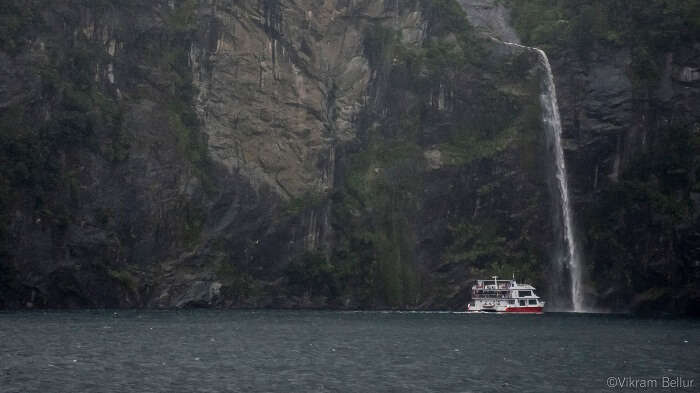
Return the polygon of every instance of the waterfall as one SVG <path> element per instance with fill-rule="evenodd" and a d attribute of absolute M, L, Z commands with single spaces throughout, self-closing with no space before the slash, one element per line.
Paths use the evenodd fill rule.
<path fill-rule="evenodd" d="M 570 274 L 571 298 L 574 312 L 580 312 L 584 311 L 582 283 L 582 269 L 576 242 L 572 216 L 564 155 L 561 138 L 562 129 L 553 73 L 547 55 L 543 50 L 514 43 L 496 40 L 510 46 L 517 47 L 536 52 L 546 73 L 545 88 L 540 97 L 543 111 L 543 120 L 554 145 L 555 173 L 558 187 L 562 219 L 564 241 L 566 246 L 565 258 L 555 261 L 561 265 L 565 264 Z"/>

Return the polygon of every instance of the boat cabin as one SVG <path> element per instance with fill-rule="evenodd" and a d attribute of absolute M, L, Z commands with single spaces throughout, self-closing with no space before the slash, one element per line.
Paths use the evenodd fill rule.
<path fill-rule="evenodd" d="M 472 288 L 472 299 L 468 306 L 468 310 L 487 311 L 502 311 L 513 312 L 517 309 L 537 312 L 541 312 L 544 302 L 536 295 L 534 287 L 528 284 L 523 284 L 517 283 L 515 279 L 509 280 L 499 280 L 494 275 L 493 280 L 477 280 L 475 284 Z"/>

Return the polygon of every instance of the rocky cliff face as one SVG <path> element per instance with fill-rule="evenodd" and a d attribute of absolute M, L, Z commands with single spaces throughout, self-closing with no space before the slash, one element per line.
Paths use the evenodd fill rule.
<path fill-rule="evenodd" d="M 533 265 L 531 235 L 546 243 L 546 237 L 529 228 L 546 226 L 546 214 L 535 215 L 539 203 L 547 205 L 539 170 L 537 109 L 529 103 L 538 79 L 531 60 L 492 50 L 470 31 L 459 8 L 453 3 L 357 1 L 299 2 L 269 1 L 165 1 L 148 3 L 45 4 L 37 0 L 24 7 L 12 4 L 2 9 L 11 29 L 3 44 L 3 198 L 2 306 L 125 306 L 380 306 L 427 307 L 462 303 L 467 279 L 493 268 L 491 259 L 503 248 L 509 253 L 499 266 L 514 266 L 522 259 Z M 523 192 L 528 198 L 510 198 L 504 190 Z"/>
<path fill-rule="evenodd" d="M 514 23 L 527 44 L 542 46 L 549 52 L 556 77 L 569 168 L 579 233 L 583 239 L 588 278 L 588 296 L 602 309 L 698 313 L 699 237 L 697 172 L 700 142 L 698 107 L 700 80 L 694 72 L 700 64 L 698 6 L 683 2 L 591 2 L 582 6 L 561 2 L 554 4 L 536 1 L 529 4 L 512 2 Z"/>
<path fill-rule="evenodd" d="M 585 235 L 591 280 L 591 295 L 605 305 L 616 309 L 637 308 L 649 311 L 656 309 L 697 311 L 700 250 L 697 178 L 700 119 L 695 109 L 700 103 L 700 79 L 683 78 L 682 69 L 691 69 L 700 63 L 698 42 L 686 42 L 662 52 L 656 60 L 660 63 L 660 74 L 645 84 L 635 81 L 629 70 L 633 61 L 631 51 L 598 47 L 583 56 L 571 53 L 562 53 L 555 67 L 561 72 L 562 114 L 569 141 L 569 157 L 580 220 L 579 231 Z"/>
<path fill-rule="evenodd" d="M 0 307 L 461 307 L 468 296 L 469 279 L 512 272 L 545 288 L 552 244 L 551 199 L 547 183 L 548 162 L 538 100 L 541 76 L 535 57 L 483 38 L 484 25 L 499 32 L 499 38 L 513 38 L 503 6 L 480 1 L 463 1 L 467 16 L 454 1 L 162 0 L 143 4 L 129 1 L 80 3 L 34 1 L 0 6 L 4 27 L 0 57 L 0 162 Z M 564 56 L 553 62 L 563 91 L 562 110 L 578 204 L 587 212 L 600 204 L 592 196 L 614 182 L 644 147 L 650 135 L 627 92 L 623 53 L 588 66 Z M 662 94 L 675 122 L 694 104 L 693 53 L 672 56 Z M 639 124 L 632 132 L 622 124 Z"/>

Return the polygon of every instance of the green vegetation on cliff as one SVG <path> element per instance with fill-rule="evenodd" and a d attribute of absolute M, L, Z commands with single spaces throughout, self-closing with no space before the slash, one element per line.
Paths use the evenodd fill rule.
<path fill-rule="evenodd" d="M 350 277 L 350 282 L 368 283 L 369 287 L 354 287 L 365 292 L 359 296 L 365 300 L 379 299 L 391 306 L 414 306 L 419 298 L 419 284 L 416 271 L 415 240 L 412 231 L 419 206 L 419 196 L 425 167 L 421 149 L 411 139 L 409 130 L 401 129 L 409 133 L 400 140 L 386 140 L 380 135 L 371 135 L 365 151 L 352 155 L 347 169 L 344 189 L 333 197 L 334 209 L 334 226 L 342 237 L 335 251 L 335 256 L 339 263 L 352 265 L 353 272 L 358 273 L 360 277 Z"/>
<path fill-rule="evenodd" d="M 10 82 L 8 91 L 16 94 L 0 112 L 0 270 L 11 270 L 26 257 L 14 248 L 25 231 L 31 230 L 35 237 L 26 241 L 41 242 L 42 235 L 47 237 L 39 258 L 72 261 L 91 255 L 97 280 L 111 280 L 133 291 L 132 266 L 120 266 L 134 251 L 134 244 L 143 241 L 134 228 L 160 228 L 157 235 L 163 243 L 153 248 L 164 248 L 171 240 L 180 248 L 193 248 L 199 240 L 206 214 L 201 190 L 211 191 L 210 170 L 206 141 L 199 129 L 200 125 L 192 104 L 195 93 L 188 59 L 190 44 L 197 26 L 196 1 L 188 1 L 169 11 L 165 23 L 148 32 L 139 32 L 118 23 L 128 12 L 128 6 L 104 2 L 85 2 L 71 9 L 56 4 L 61 18 L 56 18 L 54 4 L 41 0 L 5 2 L 0 6 L 0 49 L 3 53 L 3 64 L 23 85 L 20 91 Z M 164 164 L 170 149 L 183 158 L 184 175 L 199 178 L 200 189 L 192 187 L 191 194 L 172 198 L 171 208 L 178 212 L 134 214 L 136 195 L 128 191 L 136 182 L 127 180 L 129 171 L 137 170 L 131 157 L 135 154 L 141 161 L 150 147 Z M 150 124 L 152 138 L 144 140 L 143 122 L 147 120 L 139 110 L 152 106 L 158 119 Z M 75 235 L 85 228 L 93 228 L 95 239 L 88 240 Z M 109 191 L 115 182 L 120 182 L 117 190 Z M 73 268 L 75 276 L 86 269 Z M 159 218 L 148 222 L 148 214 Z M 165 215 L 177 217 L 165 222 Z M 141 220 L 137 226 L 129 220 Z M 135 177 L 142 178 L 148 174 L 140 173 Z"/>
<path fill-rule="evenodd" d="M 532 72 L 534 58 L 525 53 L 507 59 L 489 52 L 488 47 L 472 30 L 458 4 L 452 1 L 422 2 L 424 13 L 428 19 L 429 38 L 419 46 L 403 44 L 397 31 L 375 26 L 365 35 L 365 52 L 373 68 L 380 71 L 376 80 L 386 84 L 377 103 L 380 107 L 368 106 L 364 120 L 367 125 L 357 146 L 349 148 L 343 161 L 341 183 L 332 197 L 332 224 L 338 239 L 331 257 L 334 266 L 346 274 L 340 282 L 348 283 L 350 295 L 374 306 L 415 307 L 428 300 L 442 304 L 458 302 L 448 288 L 480 275 L 521 273 L 521 277 L 540 282 L 545 260 L 542 253 L 531 246 L 530 223 L 505 213 L 513 200 L 498 197 L 515 181 L 502 172 L 502 166 L 519 165 L 528 187 L 542 187 L 528 183 L 541 176 L 542 167 L 536 152 L 542 148 L 538 76 Z M 526 210 L 537 209 L 543 194 L 536 192 L 514 203 L 526 205 Z M 433 221 L 430 234 L 425 233 L 426 220 Z M 435 196 L 455 187 L 453 195 Z M 434 205 L 455 204 L 432 211 Z M 434 260 L 424 260 L 430 254 Z"/>
<path fill-rule="evenodd" d="M 589 251 L 595 285 L 601 289 L 616 287 L 615 297 L 607 300 L 617 307 L 625 307 L 626 300 L 634 297 L 646 313 L 669 307 L 692 314 L 694 305 L 700 297 L 700 278 L 697 273 L 697 262 L 700 257 L 700 218 L 700 181 L 696 178 L 700 164 L 700 132 L 696 129 L 664 129 L 655 144 L 654 149 L 635 158 L 630 167 L 621 177 L 620 182 L 609 187 L 601 193 L 598 204 L 589 211 L 583 222 L 588 237 Z"/>
<path fill-rule="evenodd" d="M 681 44 L 697 38 L 700 33 L 700 5 L 697 1 L 675 0 L 547 0 L 519 1 L 511 0 L 507 2 L 511 9 L 515 27 L 521 35 L 522 41 L 530 45 L 541 46 L 550 51 L 572 50 L 582 55 L 588 54 L 596 45 L 600 45 L 632 49 L 632 58 L 631 71 L 639 80 L 649 82 L 658 80 L 661 67 L 658 54 Z"/>
<path fill-rule="evenodd" d="M 23 44 L 29 40 L 32 34 L 28 34 L 31 27 L 41 23 L 39 15 L 39 8 L 33 3 L 25 3 L 21 5 L 8 1 L 0 4 L 0 49 L 6 52 L 13 54 L 17 53 L 21 48 Z"/>

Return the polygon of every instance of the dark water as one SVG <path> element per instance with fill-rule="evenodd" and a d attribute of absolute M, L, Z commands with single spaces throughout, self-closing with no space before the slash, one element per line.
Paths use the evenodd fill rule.
<path fill-rule="evenodd" d="M 120 311 L 115 319 L 110 311 L 0 313 L 0 392 L 422 392 L 559 392 L 662 391 L 662 377 L 680 377 L 695 380 L 692 386 L 667 391 L 699 391 L 697 379 L 700 375 L 700 320 L 654 320 L 605 315 L 546 314 L 542 316 L 433 313 L 246 311 Z M 658 379 L 658 389 L 607 388 L 608 377 Z"/>

